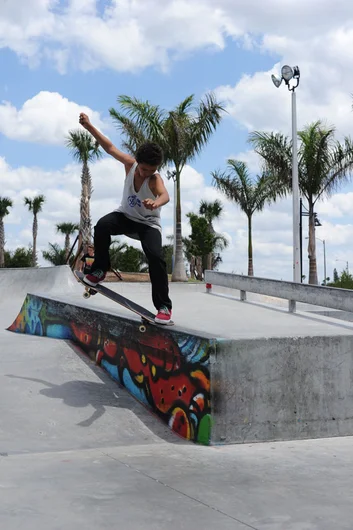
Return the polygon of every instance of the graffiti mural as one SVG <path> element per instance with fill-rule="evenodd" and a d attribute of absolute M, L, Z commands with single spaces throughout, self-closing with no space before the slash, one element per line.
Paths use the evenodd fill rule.
<path fill-rule="evenodd" d="M 114 380 L 123 386 L 138 400 L 150 409 L 175 432 L 186 439 L 199 443 L 208 444 L 210 440 L 211 423 L 210 406 L 210 381 L 209 368 L 210 350 L 214 347 L 212 340 L 175 331 L 166 330 L 148 325 L 145 332 L 141 332 L 138 322 L 28 294 L 18 317 L 8 329 L 11 331 L 71 340 L 79 344 L 82 350 L 106 370 Z"/>

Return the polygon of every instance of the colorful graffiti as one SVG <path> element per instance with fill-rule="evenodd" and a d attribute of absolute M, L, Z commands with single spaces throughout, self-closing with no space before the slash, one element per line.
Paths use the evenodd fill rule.
<path fill-rule="evenodd" d="M 184 438 L 203 444 L 209 444 L 211 427 L 209 359 L 213 341 L 204 338 L 150 326 L 144 332 L 140 331 L 138 322 L 96 312 L 33 295 L 28 295 L 16 320 L 8 329 L 12 331 L 72 340 L 80 345 L 81 349 L 107 371 L 116 381 L 127 389 L 133 396 L 159 416 L 171 429 Z"/>

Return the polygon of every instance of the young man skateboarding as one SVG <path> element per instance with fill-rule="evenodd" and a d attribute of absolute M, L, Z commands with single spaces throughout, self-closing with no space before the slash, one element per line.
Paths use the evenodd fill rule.
<path fill-rule="evenodd" d="M 166 324 L 171 321 L 172 309 L 172 304 L 170 299 L 166 263 L 163 258 L 160 213 L 161 207 L 169 202 L 169 195 L 157 170 L 163 161 L 163 154 L 161 148 L 154 143 L 148 142 L 140 146 L 136 153 L 136 158 L 117 149 L 112 142 L 94 127 L 86 114 L 80 113 L 79 122 L 97 141 L 105 151 L 124 165 L 126 175 L 121 203 L 118 209 L 99 219 L 94 229 L 94 236 L 95 258 L 90 273 L 85 275 L 84 279 L 85 283 L 94 286 L 105 279 L 106 273 L 110 268 L 110 262 L 109 249 L 112 235 L 124 235 L 140 240 L 149 265 L 149 273 L 152 286 L 152 299 L 157 312 L 155 319 L 157 323 Z"/>

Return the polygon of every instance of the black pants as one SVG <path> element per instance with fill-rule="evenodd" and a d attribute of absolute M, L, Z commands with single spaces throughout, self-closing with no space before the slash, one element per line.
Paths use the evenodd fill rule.
<path fill-rule="evenodd" d="M 92 270 L 101 269 L 105 272 L 111 268 L 110 262 L 109 249 L 111 242 L 111 236 L 116 235 L 121 235 L 132 236 L 140 240 L 149 265 L 149 273 L 152 286 L 152 298 L 154 306 L 158 311 L 164 304 L 168 309 L 172 309 L 172 305 L 169 295 L 169 290 L 166 263 L 163 257 L 162 250 L 162 238 L 159 230 L 150 226 L 130 220 L 123 214 L 119 212 L 113 212 L 103 217 L 99 220 L 94 228 L 94 237 L 95 259 L 92 265 Z"/>

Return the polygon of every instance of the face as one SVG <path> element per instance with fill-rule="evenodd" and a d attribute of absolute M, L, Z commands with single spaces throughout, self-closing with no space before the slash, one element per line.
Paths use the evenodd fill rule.
<path fill-rule="evenodd" d="M 90 248 L 88 248 L 88 254 L 91 256 L 95 255 L 94 254 L 94 249 Z"/>
<path fill-rule="evenodd" d="M 139 163 L 137 167 L 139 174 L 141 178 L 146 178 L 150 177 L 157 171 L 158 167 L 159 166 L 152 166 L 148 164 L 143 163 Z"/>

